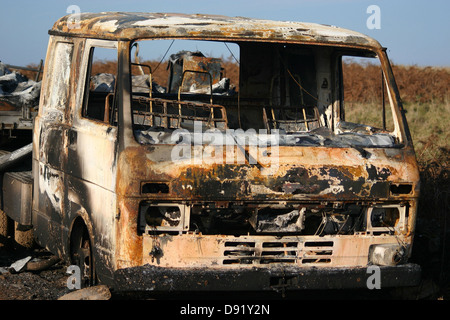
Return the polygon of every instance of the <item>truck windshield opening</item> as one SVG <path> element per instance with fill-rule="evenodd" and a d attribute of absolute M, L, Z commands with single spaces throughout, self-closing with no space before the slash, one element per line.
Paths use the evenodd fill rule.
<path fill-rule="evenodd" d="M 393 121 L 389 106 L 384 106 L 387 95 L 384 85 L 383 74 L 377 58 L 371 53 L 362 53 L 370 57 L 362 58 L 333 50 L 320 50 L 314 46 L 252 42 L 236 43 L 184 40 L 142 40 L 134 43 L 131 48 L 131 69 L 133 128 L 137 141 L 142 144 L 174 144 L 174 131 L 190 136 L 189 141 L 195 141 L 193 134 L 195 130 L 222 135 L 233 133 L 237 130 L 252 131 L 260 138 L 276 135 L 279 145 L 355 147 L 393 147 L 398 143 L 392 128 Z M 367 90 L 376 90 L 379 101 L 370 101 L 372 108 L 366 108 L 353 103 L 352 90 L 358 86 L 367 86 Z M 357 72 L 357 67 L 367 64 L 379 69 L 380 78 L 375 81 L 360 74 L 358 83 L 349 83 L 347 73 Z"/>

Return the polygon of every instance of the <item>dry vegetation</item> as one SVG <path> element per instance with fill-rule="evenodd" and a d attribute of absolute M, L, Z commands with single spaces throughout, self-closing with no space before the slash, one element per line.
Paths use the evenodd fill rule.
<path fill-rule="evenodd" d="M 409 126 L 415 146 L 418 159 L 423 165 L 436 161 L 447 163 L 450 150 L 448 142 L 450 138 L 450 131 L 446 128 L 450 123 L 450 68 L 442 68 L 394 65 L 393 69 L 404 107 Z M 347 76 L 344 80 L 344 87 L 351 89 L 345 91 L 346 101 L 361 112 L 369 106 L 381 101 L 380 71 L 374 65 L 363 66 L 352 63 L 346 65 L 344 71 Z"/>

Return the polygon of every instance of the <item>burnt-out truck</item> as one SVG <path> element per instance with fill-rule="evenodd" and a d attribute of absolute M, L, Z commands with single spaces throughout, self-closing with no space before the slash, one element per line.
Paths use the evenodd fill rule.
<path fill-rule="evenodd" d="M 420 280 L 420 266 L 410 262 L 419 194 L 419 171 L 402 104 L 385 48 L 371 38 L 353 31 L 314 23 L 284 22 L 221 16 L 148 13 L 81 13 L 75 23 L 71 16 L 60 18 L 51 29 L 44 71 L 38 113 L 34 119 L 32 143 L 32 167 L 26 172 L 5 172 L 3 179 L 3 211 L 25 230 L 30 228 L 37 243 L 69 263 L 80 267 L 85 284 L 101 282 L 119 291 L 217 291 L 232 290 L 257 291 L 312 289 L 367 288 L 376 275 L 382 287 L 413 286 Z M 364 106 L 349 102 L 348 65 L 365 63 L 378 69 L 376 85 L 370 88 L 379 98 Z M 109 72 L 95 70 L 95 62 L 108 60 L 112 66 Z M 167 84 L 156 80 L 156 74 L 165 68 Z M 167 60 L 167 66 L 147 64 L 151 60 Z M 358 83 L 365 83 L 367 74 L 361 72 Z M 223 52 L 231 57 L 224 63 Z M 225 68 L 226 63 L 234 65 L 235 69 Z"/>

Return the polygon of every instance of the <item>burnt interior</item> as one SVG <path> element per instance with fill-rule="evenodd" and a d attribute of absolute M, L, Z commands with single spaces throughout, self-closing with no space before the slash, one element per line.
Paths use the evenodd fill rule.
<path fill-rule="evenodd" d="M 207 57 L 200 52 L 180 52 L 171 56 L 169 63 L 170 72 L 167 87 L 162 87 L 152 82 L 151 95 L 148 88 L 143 90 L 142 82 L 138 83 L 136 76 L 133 81 L 133 108 L 135 116 L 135 125 L 156 128 L 186 128 L 193 119 L 204 122 L 209 128 L 229 129 L 283 129 L 289 132 L 306 131 L 320 126 L 319 113 L 317 109 L 317 98 L 315 56 L 312 48 L 276 44 L 240 43 L 239 84 L 230 83 L 228 78 L 224 77 L 223 70 L 220 64 L 220 59 Z M 219 105 L 226 109 L 226 126 L 218 120 L 216 107 L 211 109 L 209 105 L 202 104 Z M 179 110 L 177 104 L 168 105 L 158 99 L 181 102 Z M 165 121 L 160 119 L 168 114 L 179 121 Z M 153 105 L 149 106 L 150 101 Z"/>
<path fill-rule="evenodd" d="M 331 205 L 311 204 L 279 206 L 265 206 L 253 208 L 238 206 L 229 208 L 199 207 L 193 207 L 190 218 L 190 229 L 205 234 L 243 235 L 248 234 L 286 235 L 290 234 L 305 235 L 352 234 L 355 232 L 365 230 L 365 224 L 364 213 L 361 206 L 355 205 L 346 205 L 340 208 L 336 208 Z"/>
<path fill-rule="evenodd" d="M 147 232 L 154 234 L 171 232 L 178 233 L 182 231 L 206 235 L 222 234 L 235 236 L 252 235 L 273 235 L 279 237 L 291 235 L 313 235 L 317 236 L 336 235 L 350 235 L 367 231 L 368 227 L 379 229 L 377 234 L 391 234 L 395 232 L 394 228 L 400 218 L 400 213 L 396 207 L 383 208 L 379 207 L 368 211 L 369 205 L 356 203 L 319 203 L 269 204 L 265 205 L 228 203 L 224 204 L 208 203 L 201 203 L 190 205 L 189 214 L 183 212 L 179 205 L 168 203 L 160 203 L 156 204 L 149 201 L 142 201 L 140 208 L 138 230 L 141 234 Z M 186 230 L 182 225 L 183 219 L 189 218 L 189 223 Z"/>
<path fill-rule="evenodd" d="M 228 130 L 264 130 L 269 134 L 273 133 L 302 138 L 292 142 L 281 142 L 296 145 L 322 145 L 342 147 L 355 146 L 396 147 L 398 143 L 395 136 L 385 129 L 362 124 L 345 121 L 342 73 L 342 56 L 354 56 L 377 58 L 373 52 L 338 48 L 324 48 L 320 46 L 254 42 L 239 43 L 239 61 L 235 58 L 239 68 L 239 83 L 231 83 L 225 72 L 220 59 L 206 56 L 200 52 L 181 51 L 170 56 L 168 67 L 169 72 L 167 87 L 153 81 L 153 72 L 150 66 L 139 62 L 136 56 L 131 64 L 133 72 L 131 76 L 132 90 L 131 106 L 133 111 L 133 128 L 137 141 L 142 144 L 172 143 L 159 137 L 161 132 L 170 133 L 178 129 L 184 129 L 188 132 L 194 132 L 194 123 L 200 123 L 203 130 L 215 130 L 222 133 Z M 380 120 L 383 112 L 380 104 L 379 108 Z"/>

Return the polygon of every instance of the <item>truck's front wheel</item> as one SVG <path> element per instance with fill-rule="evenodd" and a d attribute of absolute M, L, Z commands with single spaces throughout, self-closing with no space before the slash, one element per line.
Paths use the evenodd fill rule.
<path fill-rule="evenodd" d="M 80 219 L 75 222 L 72 232 L 71 237 L 70 247 L 71 253 L 71 262 L 76 265 L 80 268 L 81 282 L 81 287 L 85 287 L 94 285 L 96 277 L 93 258 L 91 242 L 88 230 L 85 224 Z"/>

